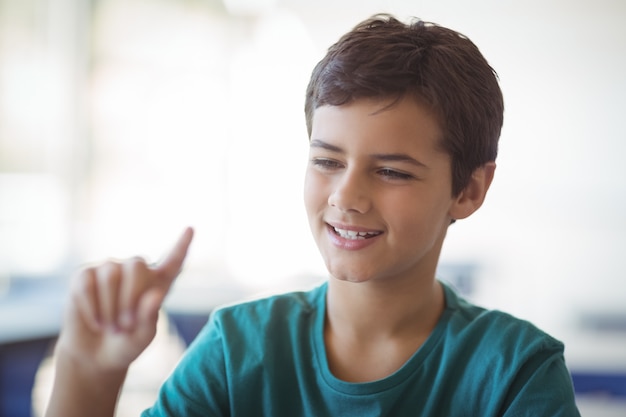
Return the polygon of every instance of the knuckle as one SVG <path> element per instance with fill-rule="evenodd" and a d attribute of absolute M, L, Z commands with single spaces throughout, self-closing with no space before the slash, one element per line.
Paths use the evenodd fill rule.
<path fill-rule="evenodd" d="M 146 265 L 146 262 L 144 258 L 140 256 L 135 256 L 131 258 L 130 257 L 129 262 L 132 264 Z"/>
<path fill-rule="evenodd" d="M 121 265 L 117 262 L 110 260 L 100 266 L 96 268 L 96 278 L 99 283 L 104 285 L 109 284 L 117 284 L 121 281 L 122 277 L 121 270 Z"/>
<path fill-rule="evenodd" d="M 72 281 L 72 292 L 77 293 L 84 292 L 93 287 L 95 274 L 95 267 L 85 267 L 77 273 Z"/>
<path fill-rule="evenodd" d="M 147 264 L 144 258 L 138 256 L 136 257 L 130 258 L 125 264 L 125 269 L 126 269 L 134 273 L 140 273 L 147 269 Z"/>
<path fill-rule="evenodd" d="M 129 259 L 126 263 L 125 261 L 123 268 L 125 273 L 134 283 L 146 281 L 149 274 L 149 268 L 146 262 L 143 258 L 139 257 Z"/>

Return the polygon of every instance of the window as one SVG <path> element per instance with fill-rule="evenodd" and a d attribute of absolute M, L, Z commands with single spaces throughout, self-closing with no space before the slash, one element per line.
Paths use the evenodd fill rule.
<path fill-rule="evenodd" d="M 280 9 L 256 19 L 228 14 L 218 3 L 190 1 L 106 0 L 91 3 L 91 8 L 80 0 L 62 2 L 31 0 L 1 3 L 2 39 L 11 39 L 1 44 L 0 141 L 0 243 L 4 274 L 14 276 L 57 273 L 66 275 L 81 262 L 140 255 L 156 262 L 185 226 L 193 225 L 197 232 L 186 268 L 185 282 L 222 282 L 259 288 L 294 284 L 293 277 L 314 276 L 321 268 L 306 223 L 301 194 L 307 146 L 303 109 L 304 90 L 313 64 L 312 41 L 296 15 Z"/>

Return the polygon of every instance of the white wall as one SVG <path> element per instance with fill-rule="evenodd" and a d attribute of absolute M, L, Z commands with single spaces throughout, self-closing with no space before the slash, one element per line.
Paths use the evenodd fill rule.
<path fill-rule="evenodd" d="M 623 114 L 626 104 L 626 3 L 618 0 L 557 1 L 435 0 L 280 0 L 264 2 L 265 12 L 255 17 L 230 16 L 214 7 L 218 2 L 196 3 L 106 0 L 95 11 L 93 72 L 85 83 L 79 108 L 89 117 L 88 145 L 77 135 L 73 142 L 86 148 L 72 173 L 88 165 L 85 178 L 64 174 L 76 184 L 61 184 L 75 193 L 63 218 L 73 221 L 73 239 L 60 236 L 43 241 L 15 230 L 4 213 L 21 213 L 19 206 L 0 211 L 1 246 L 6 259 L 22 259 L 47 241 L 71 242 L 84 261 L 141 254 L 156 259 L 188 222 L 198 229 L 189 260 L 190 271 L 204 281 L 209 274 L 217 285 L 228 279 L 258 288 L 293 284 L 293 276 L 324 274 L 308 229 L 302 205 L 301 187 L 307 148 L 302 103 L 309 71 L 330 44 L 359 21 L 376 12 L 391 12 L 402 18 L 415 16 L 449 26 L 471 37 L 500 75 L 507 106 L 496 179 L 484 207 L 472 218 L 452 226 L 443 254 L 443 262 L 474 262 L 480 264 L 477 300 L 491 307 L 502 308 L 557 332 L 574 323 L 581 312 L 626 309 L 626 290 L 621 253 L 626 246 L 625 191 Z M 11 112 L 9 97 L 4 92 L 1 111 L 4 136 L 20 131 Z M 26 49 L 3 42 L 3 57 L 24 56 Z M 16 86 L 8 60 L 0 69 L 4 85 Z M 52 114 L 35 108 L 21 115 L 27 120 Z M 65 168 L 73 162 L 64 154 L 56 158 Z M 66 146 L 48 144 L 46 149 L 63 153 Z M 1 143 L 25 143 L 17 136 Z M 0 197 L 0 206 L 15 202 Z"/>

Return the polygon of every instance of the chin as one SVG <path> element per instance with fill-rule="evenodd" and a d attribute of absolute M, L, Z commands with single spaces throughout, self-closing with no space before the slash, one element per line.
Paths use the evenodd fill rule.
<path fill-rule="evenodd" d="M 372 274 L 361 271 L 351 271 L 339 270 L 339 271 L 328 268 L 330 275 L 333 279 L 338 281 L 354 283 L 361 283 L 370 281 L 373 279 Z"/>
<path fill-rule="evenodd" d="M 345 277 L 341 276 L 337 277 L 338 276 L 331 275 L 332 278 L 338 281 L 349 283 L 353 283 L 357 284 L 358 283 L 362 283 L 368 281 L 368 279 L 366 279 L 359 277 L 349 276 Z"/>

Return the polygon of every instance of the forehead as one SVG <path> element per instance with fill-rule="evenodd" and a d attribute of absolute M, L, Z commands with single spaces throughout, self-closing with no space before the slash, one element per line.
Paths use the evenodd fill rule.
<path fill-rule="evenodd" d="M 405 98 L 399 100 L 387 99 L 360 99 L 341 106 L 320 106 L 314 111 L 312 123 L 311 140 L 323 140 L 327 142 L 338 142 L 347 141 L 359 146 L 396 147 L 429 147 L 440 151 L 442 132 L 438 121 L 433 112 L 425 105 L 411 98 Z"/>

